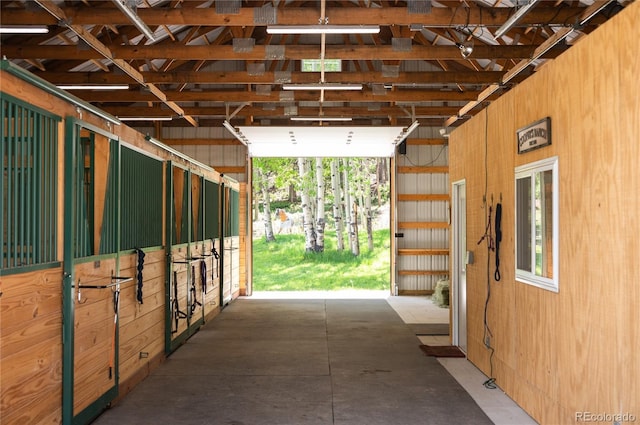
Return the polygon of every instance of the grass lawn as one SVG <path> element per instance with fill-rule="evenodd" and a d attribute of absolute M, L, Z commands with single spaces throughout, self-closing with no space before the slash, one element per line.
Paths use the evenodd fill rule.
<path fill-rule="evenodd" d="M 368 252 L 366 233 L 360 233 L 360 256 L 356 257 L 347 249 L 341 252 L 336 251 L 335 231 L 325 232 L 325 253 L 305 254 L 304 250 L 305 244 L 304 235 L 298 234 L 276 235 L 276 242 L 266 243 L 263 237 L 254 239 L 253 252 L 253 290 L 258 291 L 297 291 L 320 290 L 324 291 L 348 289 L 388 290 L 390 283 L 390 229 L 374 230 L 374 251 Z M 349 244 L 345 237 L 345 245 Z"/>

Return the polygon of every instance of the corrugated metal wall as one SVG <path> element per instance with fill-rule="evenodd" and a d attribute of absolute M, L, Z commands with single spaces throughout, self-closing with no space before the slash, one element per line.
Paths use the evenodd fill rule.
<path fill-rule="evenodd" d="M 449 249 L 449 232 L 448 225 L 450 217 L 449 186 L 449 172 L 433 172 L 427 167 L 448 167 L 448 147 L 444 138 L 440 144 L 413 144 L 414 138 L 419 143 L 425 138 L 436 138 L 433 134 L 436 129 L 419 129 L 407 143 L 406 154 L 397 154 L 396 159 L 397 168 L 396 193 L 396 215 L 395 232 L 399 235 L 396 239 L 396 273 L 395 280 L 398 293 L 413 294 L 423 294 L 432 293 L 437 281 L 448 276 L 449 256 L 430 253 L 428 249 Z M 447 195 L 446 200 L 438 199 L 403 200 L 402 195 L 427 195 L 434 194 Z M 419 172 L 401 171 L 404 167 L 419 167 Z"/>

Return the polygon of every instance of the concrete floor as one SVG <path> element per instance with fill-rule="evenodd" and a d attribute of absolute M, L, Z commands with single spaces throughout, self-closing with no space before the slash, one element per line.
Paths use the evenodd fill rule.
<path fill-rule="evenodd" d="M 329 299 L 295 300 L 238 299 L 225 309 L 171 356 L 167 361 L 120 402 L 97 419 L 94 424 L 234 424 L 346 424 L 386 425 L 391 424 L 489 424 L 493 423 L 473 399 L 436 358 L 425 356 L 418 347 L 420 341 L 385 299 Z"/>

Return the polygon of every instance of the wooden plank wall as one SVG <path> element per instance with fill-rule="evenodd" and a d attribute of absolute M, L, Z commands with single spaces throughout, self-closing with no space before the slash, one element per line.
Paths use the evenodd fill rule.
<path fill-rule="evenodd" d="M 12 275 L 1 275 L 0 280 L 0 374 L 0 418 L 3 424 L 46 423 L 59 423 L 61 417 L 62 381 L 62 267 L 57 266 L 53 268 Z M 63 117 L 67 115 L 76 116 L 76 107 L 50 94 L 45 93 L 10 74 L 0 71 L 1 90 L 5 93 Z M 58 129 L 58 181 L 63 181 L 64 137 L 64 123 L 60 122 Z M 59 185 L 57 195 L 58 203 L 58 236 L 63 234 L 63 185 Z M 63 240 L 59 237 L 56 244 L 58 260 L 62 260 Z M 100 125 L 101 121 L 90 115 L 84 118 L 92 124 Z"/>
<path fill-rule="evenodd" d="M 137 299 L 137 254 L 122 256 L 120 262 L 121 276 L 133 276 L 133 282 L 122 285 L 120 297 L 119 332 L 119 376 L 122 392 L 128 392 L 135 384 L 148 375 L 153 366 L 160 361 L 164 353 L 164 314 L 165 292 L 165 251 L 161 249 L 145 252 L 142 274 L 143 280 L 143 302 L 139 303 Z"/>
<path fill-rule="evenodd" d="M 640 215 L 640 175 L 637 164 L 640 157 L 640 81 L 637 77 L 640 62 L 638 38 L 628 38 L 640 21 L 640 3 L 634 3 L 552 62 L 545 65 L 535 75 L 506 94 L 452 133 L 450 141 L 451 157 L 451 181 L 467 178 L 467 249 L 476 252 L 475 264 L 467 266 L 468 338 L 468 357 L 486 373 L 490 374 L 489 353 L 483 343 L 483 312 L 486 295 L 486 245 L 477 246 L 476 242 L 483 235 L 487 211 L 483 198 L 485 190 L 485 145 L 488 165 L 486 184 L 488 203 L 503 202 L 501 261 L 502 281 L 492 282 L 488 317 L 494 349 L 493 370 L 499 386 L 541 424 L 575 423 L 577 411 L 640 415 L 640 311 L 640 270 L 638 266 Z M 515 281 L 514 238 L 514 167 L 555 155 L 559 157 L 560 235 L 559 294 Z M 515 130 L 547 116 L 552 120 L 552 145 L 523 155 L 516 154 Z"/>
<path fill-rule="evenodd" d="M 173 261 L 172 270 L 170 296 L 173 301 L 176 288 L 178 296 L 177 297 L 179 309 L 182 312 L 186 314 L 189 307 L 189 302 L 188 298 L 189 286 L 188 274 L 187 269 L 190 265 L 181 263 L 182 262 L 186 261 L 187 255 L 186 247 L 178 247 L 173 249 L 171 257 Z M 177 329 L 175 328 L 174 319 L 172 316 L 172 339 L 174 339 L 182 334 L 187 329 L 188 325 L 186 318 L 179 318 Z M 173 306 L 172 308 L 172 315 L 173 313 Z"/>
<path fill-rule="evenodd" d="M 203 304 L 205 317 L 205 321 L 211 319 L 220 312 L 220 297 L 220 266 L 219 259 L 216 259 L 213 255 L 206 258 L 207 276 L 207 289 Z M 205 241 L 204 249 L 199 250 L 197 253 L 206 255 L 211 253 L 211 241 Z M 215 239 L 214 244 L 216 252 L 220 253 L 220 239 Z"/>
<path fill-rule="evenodd" d="M 240 263 L 241 255 L 243 255 L 244 249 L 240 245 L 240 236 L 235 236 L 230 239 L 232 248 L 230 257 L 231 263 L 230 272 L 231 270 L 231 288 L 232 298 L 237 298 L 240 293 L 241 271 Z M 246 279 L 246 274 L 243 274 L 243 278 Z"/>
<path fill-rule="evenodd" d="M 3 424 L 53 423 L 59 422 L 61 415 L 62 361 L 62 301 L 61 297 L 62 269 L 58 268 L 0 277 L 0 358 L 0 419 Z"/>
<path fill-rule="evenodd" d="M 252 204 L 249 198 L 248 187 L 247 183 L 240 183 L 239 200 L 240 198 L 239 209 L 239 245 L 241 248 L 239 252 L 239 294 L 244 296 L 252 294 L 250 282 L 252 259 L 251 253 L 252 245 L 252 239 L 246 235 L 252 235 L 252 230 L 248 229 L 252 222 L 249 218 L 251 211 L 247 208 Z"/>
<path fill-rule="evenodd" d="M 96 262 L 89 262 L 77 265 L 75 269 L 75 279 L 76 291 L 80 288 L 79 296 L 74 297 L 75 308 L 74 325 L 74 414 L 78 414 L 85 408 L 115 385 L 115 370 L 111 364 L 111 360 L 115 333 L 114 326 L 114 288 L 98 289 L 88 288 L 82 289 L 82 285 L 107 285 L 111 283 L 110 276 L 116 274 L 115 258 Z"/>
<path fill-rule="evenodd" d="M 0 276 L 0 423 L 5 424 L 42 423 L 60 423 L 62 419 L 62 304 L 63 268 L 55 263 L 51 268 Z M 156 247 L 146 253 L 144 267 L 143 304 L 137 302 L 135 280 L 121 285 L 119 324 L 119 396 L 123 395 L 150 373 L 164 358 L 166 258 L 164 248 Z M 81 299 L 75 298 L 74 414 L 78 414 L 115 384 L 115 369 L 109 379 L 113 345 L 114 314 L 112 289 L 85 289 L 81 291 Z M 216 182 L 220 176 L 167 153 L 160 147 L 146 141 L 143 135 L 124 125 L 114 126 L 86 111 L 78 112 L 77 107 L 46 93 L 1 70 L 2 91 L 43 109 L 54 111 L 62 117 L 72 116 L 116 136 L 128 145 L 157 158 L 169 158 Z M 136 254 L 130 251 L 121 253 L 119 271 L 115 256 L 90 259 L 75 266 L 74 280 L 85 284 L 108 283 L 112 274 L 136 277 Z M 207 295 L 203 294 L 198 263 L 196 263 L 196 299 L 205 302 L 194 311 L 194 322 L 201 317 L 212 318 L 219 312 L 219 288 L 220 280 L 218 262 L 212 257 L 206 257 L 207 271 Z M 241 270 L 240 252 L 244 252 L 240 237 L 233 237 L 233 250 L 227 256 L 234 297 L 239 294 Z M 60 262 L 64 253 L 63 228 L 63 183 L 58 187 L 58 227 L 57 254 Z M 58 181 L 63 182 L 65 137 L 64 121 L 59 124 Z M 180 269 L 179 278 L 184 282 L 179 289 L 181 309 L 187 310 L 186 265 Z M 210 241 L 191 244 L 192 256 L 210 255 Z M 175 257 L 185 256 L 186 247 L 181 247 Z M 216 247 L 220 253 L 220 240 L 215 240 Z M 238 183 L 228 182 L 237 191 Z M 186 320 L 181 323 L 182 330 L 186 329 Z"/>

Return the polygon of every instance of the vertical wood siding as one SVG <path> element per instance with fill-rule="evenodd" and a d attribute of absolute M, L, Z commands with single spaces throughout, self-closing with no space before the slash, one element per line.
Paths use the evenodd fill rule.
<path fill-rule="evenodd" d="M 486 373 L 490 373 L 489 354 L 483 343 L 483 312 L 486 295 L 486 249 L 475 244 L 484 232 L 487 209 L 482 200 L 485 188 L 485 145 L 489 167 L 487 185 L 488 198 L 503 202 L 503 238 L 501 247 L 502 281 L 491 283 L 491 298 L 488 314 L 494 348 L 493 369 L 498 385 L 536 420 L 542 424 L 574 423 L 578 411 L 637 414 L 640 410 L 640 358 L 636 351 L 640 344 L 640 316 L 638 307 L 640 274 L 638 264 L 640 217 L 640 175 L 638 171 L 640 120 L 640 81 L 637 77 L 640 61 L 636 49 L 630 49 L 629 34 L 635 31 L 640 18 L 640 3 L 634 3 L 524 82 L 500 98 L 471 120 L 451 133 L 451 180 L 467 179 L 467 249 L 476 252 L 476 262 L 467 268 L 468 336 L 468 357 Z M 559 293 L 547 291 L 515 280 L 514 237 L 514 167 L 555 155 L 559 157 L 560 241 Z M 515 130 L 547 116 L 552 119 L 553 145 L 521 155 L 516 154 Z"/>

